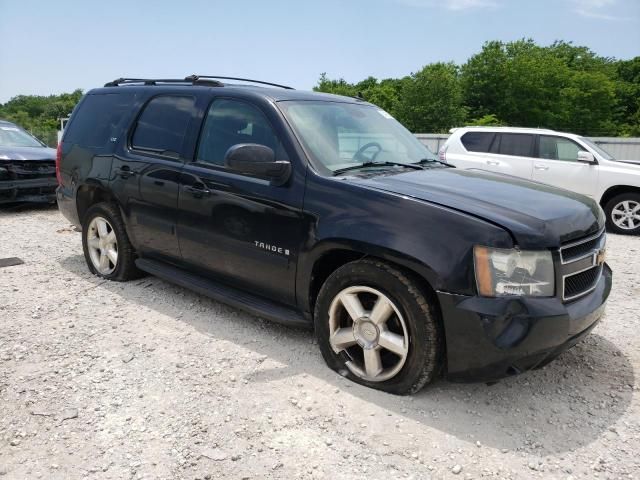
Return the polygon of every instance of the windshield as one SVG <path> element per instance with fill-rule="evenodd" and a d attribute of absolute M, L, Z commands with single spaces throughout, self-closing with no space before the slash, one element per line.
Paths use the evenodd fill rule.
<path fill-rule="evenodd" d="M 583 142 L 595 151 L 606 160 L 615 160 L 615 158 L 610 154 L 599 146 L 590 140 L 584 137 L 579 137 L 582 142 Z"/>
<path fill-rule="evenodd" d="M 279 103 L 295 131 L 308 151 L 329 173 L 372 162 L 376 164 L 394 163 L 409 164 L 427 160 L 437 161 L 437 157 L 389 114 L 375 106 L 358 104 L 320 101 L 285 101 Z M 388 169 L 393 166 L 387 164 Z"/>
<path fill-rule="evenodd" d="M 11 124 L 0 124 L 0 147 L 43 147 L 43 144 L 23 130 Z"/>

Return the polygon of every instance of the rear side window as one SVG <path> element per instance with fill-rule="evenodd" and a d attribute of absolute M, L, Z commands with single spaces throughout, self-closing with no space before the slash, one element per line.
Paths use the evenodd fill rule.
<path fill-rule="evenodd" d="M 115 142 L 121 129 L 123 120 L 129 113 L 134 100 L 134 93 L 116 93 L 112 94 L 105 94 L 87 95 L 74 112 L 70 122 L 65 129 L 64 142 L 92 148 L 104 148 L 111 142 Z"/>
<path fill-rule="evenodd" d="M 468 151 L 485 153 L 489 152 L 489 150 L 496 134 L 489 132 L 468 132 L 461 137 L 461 141 L 464 146 Z"/>
<path fill-rule="evenodd" d="M 182 144 L 192 116 L 195 99 L 189 96 L 174 96 L 167 95 L 155 97 L 147 103 L 137 121 L 131 140 L 131 145 L 133 149 L 150 152 L 176 157 L 182 152 Z"/>
<path fill-rule="evenodd" d="M 500 144 L 498 153 L 505 155 L 533 157 L 534 136 L 527 134 L 518 134 L 502 133 L 500 136 Z"/>

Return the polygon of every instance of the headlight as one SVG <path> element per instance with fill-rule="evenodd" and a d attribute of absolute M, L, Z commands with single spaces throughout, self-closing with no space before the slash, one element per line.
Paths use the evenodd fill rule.
<path fill-rule="evenodd" d="M 547 251 L 523 251 L 512 249 L 498 249 L 481 246 L 475 246 L 474 251 L 475 273 L 478 290 L 480 295 L 490 297 L 515 295 L 534 296 L 553 296 L 555 292 L 555 282 L 554 267 L 551 252 Z"/>

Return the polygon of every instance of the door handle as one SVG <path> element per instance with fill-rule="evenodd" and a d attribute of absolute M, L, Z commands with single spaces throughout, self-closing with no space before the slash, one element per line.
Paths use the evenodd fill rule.
<path fill-rule="evenodd" d="M 126 165 L 124 165 L 120 168 L 115 170 L 115 173 L 124 179 L 137 175 L 137 171 L 132 171 L 130 167 Z"/>
<path fill-rule="evenodd" d="M 496 166 L 500 164 L 500 162 L 498 161 L 487 160 L 486 163 L 489 165 Z"/>
<path fill-rule="evenodd" d="M 544 165 L 535 165 L 534 169 L 535 168 L 537 170 L 546 171 L 544 170 L 549 170 L 549 167 Z"/>
<path fill-rule="evenodd" d="M 183 189 L 188 192 L 191 193 L 194 198 L 201 198 L 205 196 L 210 196 L 211 194 L 211 190 L 207 189 L 204 185 L 200 187 L 191 186 L 187 186 Z"/>

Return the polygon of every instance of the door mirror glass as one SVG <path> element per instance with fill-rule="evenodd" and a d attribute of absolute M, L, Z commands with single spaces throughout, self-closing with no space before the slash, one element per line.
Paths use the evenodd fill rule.
<path fill-rule="evenodd" d="M 286 183 L 291 173 L 291 165 L 289 161 L 285 160 L 275 160 L 275 154 L 273 150 L 265 145 L 247 143 L 245 144 L 238 144 L 229 148 L 225 155 L 224 163 L 227 168 L 243 174 L 270 180 L 272 185 L 279 186 Z"/>
<path fill-rule="evenodd" d="M 589 152 L 585 151 L 579 151 L 577 155 L 577 159 L 579 162 L 590 163 L 595 163 L 595 159 L 593 154 Z"/>

